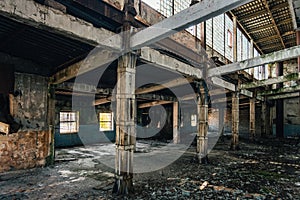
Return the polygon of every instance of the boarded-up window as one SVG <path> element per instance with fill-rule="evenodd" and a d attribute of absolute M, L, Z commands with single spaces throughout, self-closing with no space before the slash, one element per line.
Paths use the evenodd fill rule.
<path fill-rule="evenodd" d="M 79 112 L 75 111 L 62 111 L 64 112 L 60 112 L 60 133 L 62 134 L 73 133 L 77 133 L 79 130 Z"/>
<path fill-rule="evenodd" d="M 99 113 L 99 130 L 102 131 L 113 131 L 114 129 L 113 117 L 113 113 Z"/>

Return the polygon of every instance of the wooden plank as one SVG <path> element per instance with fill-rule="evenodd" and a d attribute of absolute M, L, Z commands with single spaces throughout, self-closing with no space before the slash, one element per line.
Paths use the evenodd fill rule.
<path fill-rule="evenodd" d="M 284 88 L 281 88 L 273 90 L 262 91 L 258 92 L 258 95 L 261 96 L 276 95 L 287 93 L 291 93 L 295 92 L 300 91 L 300 85 L 298 85 L 296 86 Z"/>
<path fill-rule="evenodd" d="M 251 2 L 251 0 L 234 0 L 228 1 L 218 0 L 212 1 L 208 0 L 204 0 L 162 21 L 135 34 L 131 39 L 131 49 L 138 49 L 145 46 L 152 44 L 161 40 L 177 32 L 185 29 L 193 25 L 195 25 L 205 21 L 213 17 L 217 16 L 244 4 Z"/>
<path fill-rule="evenodd" d="M 172 101 L 152 101 L 154 102 L 143 103 L 138 105 L 138 109 L 139 107 L 140 109 L 143 108 L 147 108 L 149 107 L 161 105 L 173 103 Z"/>
<path fill-rule="evenodd" d="M 299 92 L 295 93 L 282 94 L 268 97 L 269 100 L 272 100 L 285 99 L 298 97 L 300 96 Z"/>
<path fill-rule="evenodd" d="M 281 83 L 291 81 L 295 81 L 300 80 L 300 73 L 294 73 L 287 75 L 283 76 L 275 77 L 277 78 L 272 78 L 264 80 L 251 82 L 252 83 L 247 83 L 241 84 L 240 88 L 243 89 L 247 89 L 260 87 L 269 85 Z"/>
<path fill-rule="evenodd" d="M 218 67 L 219 68 L 214 68 L 208 69 L 208 71 L 207 76 L 210 77 L 214 76 L 218 76 L 235 72 L 241 70 L 243 70 L 259 66 L 266 64 L 282 61 L 292 59 L 297 57 L 300 56 L 300 46 L 296 46 L 286 49 L 282 50 L 272 53 L 264 55 L 250 59 L 230 64 Z"/>
<path fill-rule="evenodd" d="M 211 79 L 212 83 L 213 84 L 224 88 L 230 91 L 237 91 L 237 89 L 235 85 L 235 84 L 228 82 L 220 78 L 216 77 L 212 77 Z M 248 97 L 253 97 L 253 93 L 251 91 L 245 90 L 241 90 L 241 94 L 242 94 Z"/>
<path fill-rule="evenodd" d="M 119 54 L 118 53 L 111 50 L 100 50 L 91 55 L 87 60 L 83 60 L 71 65 L 66 68 L 61 70 L 54 74 L 51 78 L 51 83 L 54 84 L 59 84 L 76 77 L 96 69 L 100 67 L 104 67 L 105 65 L 109 64 L 118 58 Z"/>
<path fill-rule="evenodd" d="M 188 78 L 180 78 L 166 82 L 162 83 L 160 83 L 157 85 L 149 87 L 144 88 L 140 88 L 136 89 L 135 94 L 142 94 L 149 93 L 165 89 L 173 87 L 180 86 L 182 85 L 191 83 L 194 79 L 190 77 Z"/>
<path fill-rule="evenodd" d="M 229 90 L 232 91 L 236 91 L 236 87 L 235 84 L 228 82 L 220 78 L 216 77 L 212 77 L 211 80 L 212 84 L 215 85 L 216 85 Z"/>
<path fill-rule="evenodd" d="M 7 135 L 9 134 L 9 131 L 10 125 L 2 122 L 0 122 L 0 133 L 3 133 Z"/>
<path fill-rule="evenodd" d="M 145 47 L 141 49 L 141 54 L 139 58 L 160 68 L 168 70 L 172 72 L 176 71 L 184 75 L 186 75 L 194 77 L 198 79 L 202 79 L 203 78 L 202 71 L 199 69 L 187 64 L 180 61 L 167 55 L 163 54 L 156 50 L 146 47 Z"/>
<path fill-rule="evenodd" d="M 101 105 L 108 103 L 112 102 L 111 101 L 111 95 L 110 97 L 104 98 L 99 99 L 95 100 L 93 104 L 94 106 Z"/>

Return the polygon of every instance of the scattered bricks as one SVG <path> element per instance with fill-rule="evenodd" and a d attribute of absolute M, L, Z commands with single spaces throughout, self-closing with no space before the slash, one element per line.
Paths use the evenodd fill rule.
<path fill-rule="evenodd" d="M 7 143 L 4 143 L 0 144 L 0 151 L 4 151 L 7 150 Z"/>

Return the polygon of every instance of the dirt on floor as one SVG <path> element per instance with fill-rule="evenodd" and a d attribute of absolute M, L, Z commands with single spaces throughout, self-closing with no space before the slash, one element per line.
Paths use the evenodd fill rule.
<path fill-rule="evenodd" d="M 239 151 L 229 151 L 230 140 L 219 142 L 209 154 L 209 164 L 201 165 L 197 163 L 195 147 L 191 146 L 178 160 L 163 169 L 153 172 L 134 175 L 134 194 L 126 197 L 117 197 L 112 195 L 112 189 L 114 181 L 114 170 L 105 166 L 95 155 L 95 146 L 87 147 L 76 147 L 69 149 L 60 149 L 56 151 L 56 161 L 54 166 L 20 171 L 16 171 L 0 174 L 0 199 L 294 199 L 300 199 L 300 145 L 298 140 L 287 140 L 269 139 L 254 143 L 241 142 Z M 158 142 L 152 141 L 147 147 L 151 152 L 151 145 L 157 146 Z M 104 144 L 96 146 L 104 150 L 110 149 Z"/>

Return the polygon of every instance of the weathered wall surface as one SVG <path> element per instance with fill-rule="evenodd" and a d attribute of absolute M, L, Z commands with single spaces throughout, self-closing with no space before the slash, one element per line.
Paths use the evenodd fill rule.
<path fill-rule="evenodd" d="M 23 131 L 25 132 L 20 132 L 5 136 L 0 136 L 0 173 L 6 171 L 20 169 L 24 169 L 42 166 L 46 165 L 46 160 L 50 153 L 50 140 L 51 142 L 50 135 L 51 135 L 49 131 Z"/>
<path fill-rule="evenodd" d="M 300 136 L 300 101 L 299 97 L 297 98 L 288 99 L 284 100 L 284 130 L 285 136 Z"/>
<path fill-rule="evenodd" d="M 47 112 L 48 90 L 48 82 L 47 78 L 41 76 L 29 74 L 19 73 L 15 73 L 15 90 L 21 91 L 20 95 L 14 98 L 14 111 L 13 115 L 17 122 L 22 124 L 21 130 L 48 130 L 47 123 Z"/>
<path fill-rule="evenodd" d="M 15 73 L 15 91 L 18 91 L 19 95 L 13 98 L 13 116 L 16 121 L 21 124 L 21 128 L 19 132 L 4 136 L 0 136 L 0 172 L 19 169 L 26 169 L 45 165 L 47 157 L 50 156 L 51 136 L 47 122 L 48 87 L 48 82 L 47 78 L 40 76 L 31 74 L 19 73 Z"/>
<path fill-rule="evenodd" d="M 115 140 L 115 130 L 111 131 L 99 132 L 99 125 L 98 116 L 100 112 L 110 112 L 111 110 L 109 104 L 104 105 L 100 105 L 95 108 L 94 106 L 91 106 L 91 102 L 86 102 L 86 99 L 83 97 L 81 102 L 80 99 L 76 99 L 82 104 L 80 106 L 72 108 L 72 97 L 67 97 L 57 96 L 55 112 L 55 147 L 64 147 L 90 144 L 111 142 Z M 64 134 L 60 133 L 60 126 L 59 115 L 61 111 L 79 111 L 79 133 L 70 133 Z"/>

